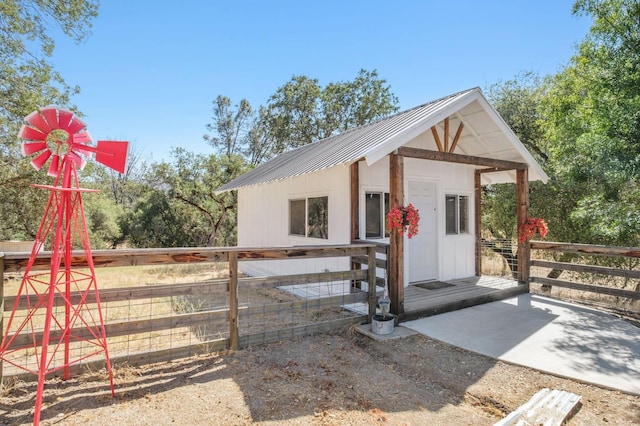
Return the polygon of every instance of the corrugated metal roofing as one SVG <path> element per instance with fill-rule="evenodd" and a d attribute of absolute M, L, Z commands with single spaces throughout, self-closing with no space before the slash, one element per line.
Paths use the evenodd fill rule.
<path fill-rule="evenodd" d="M 444 97 L 337 135 L 304 146 L 282 154 L 246 173 L 218 188 L 215 192 L 223 192 L 249 186 L 277 181 L 323 170 L 340 164 L 347 165 L 364 157 L 370 165 L 410 140 L 412 130 L 429 128 L 479 97 L 485 100 L 486 105 L 491 109 L 478 87 Z M 535 160 L 530 156 L 523 158 L 528 163 Z M 536 163 L 535 165 L 543 173 L 543 180 L 547 177 Z M 513 134 L 516 143 L 524 149 Z"/>

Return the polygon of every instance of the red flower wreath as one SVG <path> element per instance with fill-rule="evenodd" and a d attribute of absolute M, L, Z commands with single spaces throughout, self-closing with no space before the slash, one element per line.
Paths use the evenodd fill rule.
<path fill-rule="evenodd" d="M 408 238 L 411 238 L 418 233 L 419 219 L 420 221 L 419 211 L 411 203 L 405 207 L 394 206 L 389 212 L 387 216 L 388 227 L 390 231 L 396 230 L 402 234 L 407 233 Z"/>
<path fill-rule="evenodd" d="M 518 242 L 526 242 L 535 236 L 538 232 L 542 239 L 544 239 L 548 232 L 548 225 L 542 218 L 528 217 L 524 223 L 519 227 L 518 234 Z"/>

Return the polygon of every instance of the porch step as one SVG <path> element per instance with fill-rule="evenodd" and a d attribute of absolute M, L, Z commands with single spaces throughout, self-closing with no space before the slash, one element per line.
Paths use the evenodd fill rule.
<path fill-rule="evenodd" d="M 493 426 L 517 426 L 532 425 L 559 426 L 563 424 L 567 418 L 576 408 L 582 397 L 569 392 L 544 388 L 538 392 L 527 402 L 498 422 Z"/>
<path fill-rule="evenodd" d="M 501 300 L 524 294 L 529 292 L 529 287 L 526 285 L 514 285 L 513 287 L 502 289 L 475 286 L 475 289 L 466 288 L 463 292 L 457 292 L 457 296 L 451 297 L 451 301 L 442 300 L 446 298 L 435 298 L 431 301 L 420 307 L 410 311 L 406 310 L 403 314 L 398 315 L 399 321 L 402 322 L 435 315 L 458 310 L 469 307 Z M 459 297 L 465 291 L 471 293 L 475 291 L 481 293 L 473 294 L 469 294 L 468 297 Z"/>

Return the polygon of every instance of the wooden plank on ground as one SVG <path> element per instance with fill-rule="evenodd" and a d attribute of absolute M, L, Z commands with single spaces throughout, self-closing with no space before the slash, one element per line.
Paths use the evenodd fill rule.
<path fill-rule="evenodd" d="M 494 424 L 494 426 L 529 425 L 559 426 L 563 424 L 568 417 L 572 414 L 581 400 L 581 396 L 566 391 L 554 390 L 544 388 L 538 392 L 527 402 L 511 413 L 505 418 Z"/>

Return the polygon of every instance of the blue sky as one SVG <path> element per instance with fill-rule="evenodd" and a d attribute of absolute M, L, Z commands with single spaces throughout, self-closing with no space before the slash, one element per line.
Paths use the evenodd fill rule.
<path fill-rule="evenodd" d="M 110 0 L 101 2 L 99 17 L 93 22 L 92 35 L 81 45 L 57 36 L 53 62 L 69 84 L 81 86 L 81 93 L 72 100 L 85 116 L 85 122 L 94 139 L 130 140 L 137 150 L 153 161 L 169 160 L 171 148 L 178 146 L 197 152 L 213 152 L 202 138 L 211 119 L 213 100 L 220 94 L 230 97 L 234 104 L 245 98 L 255 107 L 266 103 L 270 94 L 297 74 L 317 78 L 320 84 L 354 79 L 361 68 L 378 71 L 399 99 L 401 109 L 406 109 L 454 92 L 478 86 L 484 89 L 493 83 L 513 79 L 519 72 L 532 71 L 543 75 L 557 73 L 567 63 L 588 30 L 590 20 L 571 16 L 572 0 L 459 1 L 455 2 L 354 0 L 292 1 L 196 1 L 166 2 L 134 0 Z"/>

